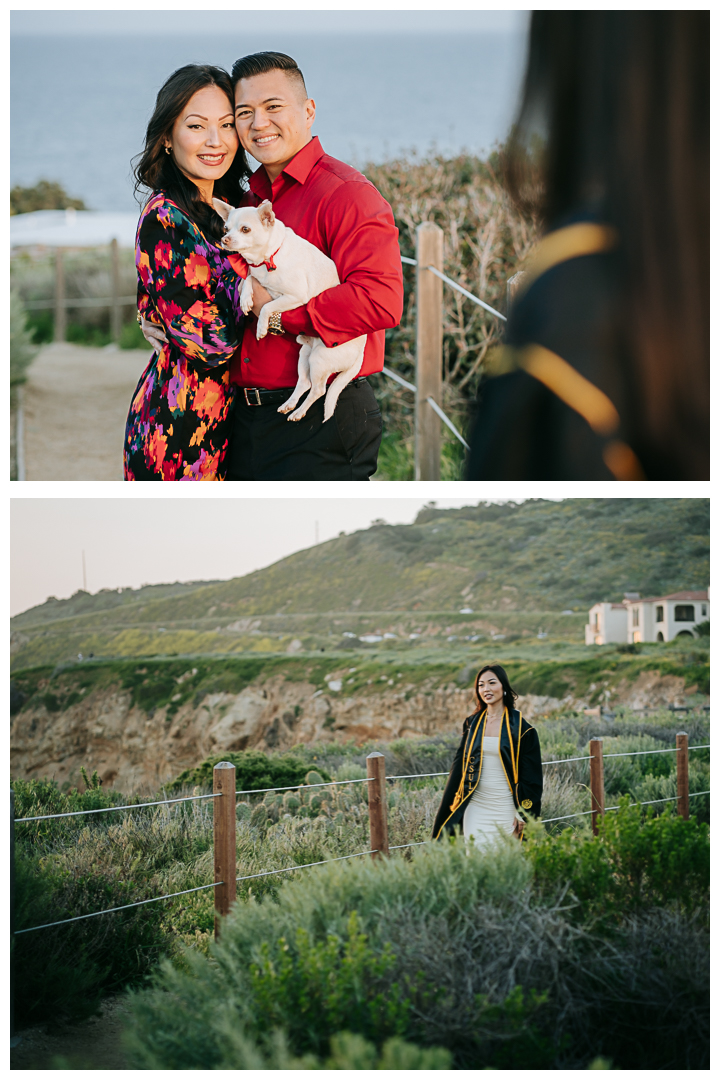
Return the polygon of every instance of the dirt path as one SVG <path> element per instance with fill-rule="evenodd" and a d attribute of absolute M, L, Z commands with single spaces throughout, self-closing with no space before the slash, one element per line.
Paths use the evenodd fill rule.
<path fill-rule="evenodd" d="M 122 481 L 122 449 L 125 423 L 132 394 L 151 354 L 143 350 L 120 350 L 111 346 L 102 349 L 61 343 L 45 346 L 31 365 L 23 394 L 25 473 L 26 481 L 96 481 L 101 480 Z"/>
<path fill-rule="evenodd" d="M 31 365 L 24 395 L 25 429 L 25 478 L 29 481 L 52 480 L 122 480 L 122 449 L 125 420 L 133 391 L 150 355 L 149 351 L 92 348 L 61 343 L 45 346 Z"/>
<path fill-rule="evenodd" d="M 15 1034 L 21 1036 L 18 1045 L 11 1049 L 10 1070 L 47 1070 L 55 1068 L 109 1070 L 125 1070 L 129 1069 L 121 1042 L 121 1036 L 126 1013 L 123 998 L 114 998 L 103 1002 L 100 1015 L 77 1024 L 67 1025 L 52 1030 L 46 1025 L 28 1028 Z"/>

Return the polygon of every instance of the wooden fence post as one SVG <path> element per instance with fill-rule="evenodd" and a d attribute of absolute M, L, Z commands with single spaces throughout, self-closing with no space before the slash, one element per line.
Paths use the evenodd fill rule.
<path fill-rule="evenodd" d="M 442 407 L 443 293 L 443 282 L 427 269 L 431 265 L 443 273 L 443 231 L 432 222 L 423 222 L 417 227 L 416 238 L 417 276 L 416 285 L 417 316 L 415 422 L 415 480 L 440 480 L 441 420 L 426 401 L 430 395 L 438 405 Z"/>
<path fill-rule="evenodd" d="M 514 275 L 507 279 L 506 288 L 506 316 L 509 317 L 510 311 L 516 295 L 521 285 L 526 272 L 524 271 L 519 271 Z"/>
<path fill-rule="evenodd" d="M 65 342 L 67 334 L 67 310 L 65 306 L 65 288 L 64 255 L 62 247 L 57 247 L 55 261 L 55 286 L 54 327 L 54 342 Z"/>
<path fill-rule="evenodd" d="M 592 822 L 592 832 L 595 837 L 598 833 L 598 817 L 604 813 L 604 777 L 603 744 L 602 738 L 590 739 L 590 752 L 592 756 L 590 763 L 590 775 Z"/>
<path fill-rule="evenodd" d="M 221 918 L 227 915 L 236 898 L 236 770 L 234 765 L 228 762 L 220 762 L 213 768 L 213 792 L 222 794 L 213 800 L 214 844 L 214 881 L 223 883 L 215 886 L 215 913 L 214 933 L 216 941 L 220 934 Z"/>
<path fill-rule="evenodd" d="M 676 745 L 677 749 L 676 756 L 677 780 L 677 810 L 679 815 L 688 821 L 689 815 L 689 772 L 688 749 L 688 733 L 681 732 L 676 734 Z"/>
<path fill-rule="evenodd" d="M 114 237 L 111 242 L 111 337 L 113 342 L 119 342 L 122 324 L 120 298 L 120 282 L 118 240 Z"/>
<path fill-rule="evenodd" d="M 376 751 L 367 756 L 368 798 L 370 829 L 370 841 L 373 852 L 373 859 L 378 858 L 381 854 L 389 856 L 389 848 L 386 793 L 385 766 L 385 757 Z"/>

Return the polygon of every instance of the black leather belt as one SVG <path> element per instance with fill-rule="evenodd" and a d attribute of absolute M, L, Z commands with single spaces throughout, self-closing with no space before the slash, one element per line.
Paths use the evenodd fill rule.
<path fill-rule="evenodd" d="M 240 395 L 239 400 L 250 406 L 274 405 L 281 404 L 288 400 L 294 389 L 294 387 L 276 389 L 254 388 L 240 388 Z M 352 383 L 359 383 L 367 381 L 365 376 L 354 379 Z"/>

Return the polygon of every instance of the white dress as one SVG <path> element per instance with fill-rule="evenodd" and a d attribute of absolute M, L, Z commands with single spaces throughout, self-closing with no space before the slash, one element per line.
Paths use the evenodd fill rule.
<path fill-rule="evenodd" d="M 476 846 L 484 846 L 493 842 L 498 836 L 498 830 L 508 835 L 512 834 L 516 817 L 515 806 L 500 757 L 499 737 L 485 737 L 483 743 L 482 767 L 478 785 L 466 806 L 463 821 L 463 829 L 465 837 L 473 836 Z"/>

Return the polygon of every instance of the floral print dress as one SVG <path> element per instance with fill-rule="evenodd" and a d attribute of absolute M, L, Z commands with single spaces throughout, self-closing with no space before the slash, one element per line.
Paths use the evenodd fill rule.
<path fill-rule="evenodd" d="M 223 461 L 228 447 L 229 417 L 234 391 L 229 379 L 230 360 L 242 338 L 243 318 L 239 303 L 240 281 L 223 251 L 207 239 L 187 215 L 162 192 L 154 194 L 141 214 L 136 237 L 136 263 L 138 275 L 138 309 L 145 318 L 163 325 L 168 341 L 151 359 L 136 388 L 127 419 L 124 448 L 125 480 L 211 481 L 223 479 Z"/>

